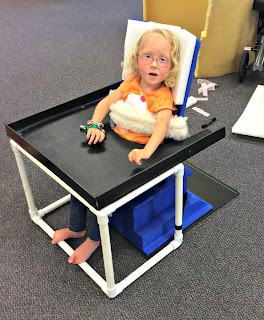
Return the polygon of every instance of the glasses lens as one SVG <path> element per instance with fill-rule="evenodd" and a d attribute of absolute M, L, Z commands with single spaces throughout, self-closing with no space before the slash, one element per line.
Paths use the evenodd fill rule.
<path fill-rule="evenodd" d="M 159 57 L 157 60 L 158 65 L 161 66 L 166 66 L 168 63 L 167 59 L 163 57 Z"/>
<path fill-rule="evenodd" d="M 151 55 L 143 55 L 142 57 L 144 62 L 149 63 L 151 63 L 153 59 Z"/>

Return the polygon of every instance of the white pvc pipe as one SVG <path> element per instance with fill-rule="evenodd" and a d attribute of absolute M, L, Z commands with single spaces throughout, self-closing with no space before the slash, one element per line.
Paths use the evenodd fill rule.
<path fill-rule="evenodd" d="M 160 261 L 166 256 L 174 250 L 178 248 L 180 246 L 181 242 L 176 242 L 176 240 L 173 240 L 173 241 L 147 261 L 137 269 L 120 282 L 119 284 L 123 289 L 125 288 L 137 279 L 152 267 Z"/>
<path fill-rule="evenodd" d="M 176 178 L 175 185 L 175 228 L 176 226 L 175 234 L 175 238 L 182 238 L 182 228 L 183 208 L 183 185 L 184 167 L 182 163 L 180 168 L 179 166 L 179 171 L 175 173 L 175 180 Z M 181 227 L 181 229 L 177 231 L 177 227 Z"/>
<path fill-rule="evenodd" d="M 71 195 L 69 194 L 62 198 L 49 205 L 44 208 L 38 210 L 38 215 L 41 217 L 45 216 L 48 213 L 56 209 L 61 206 L 70 201 Z"/>
<path fill-rule="evenodd" d="M 109 226 L 108 224 L 102 225 L 99 224 L 101 240 L 102 249 L 104 264 L 106 281 L 107 285 L 107 295 L 110 297 L 115 297 L 116 295 L 115 288 L 115 284 L 114 273 L 112 257 L 111 246 L 109 230 Z"/>
<path fill-rule="evenodd" d="M 105 293 L 106 291 L 106 282 L 93 268 L 89 266 L 87 262 L 84 262 L 78 265 L 98 284 Z M 43 219 L 39 218 L 36 217 L 36 221 L 32 220 L 43 230 L 53 239 L 54 231 Z M 74 253 L 74 249 L 69 246 L 65 241 L 61 241 L 57 244 L 70 256 Z"/>
<path fill-rule="evenodd" d="M 28 177 L 25 164 L 22 156 L 17 147 L 18 145 L 11 140 L 10 141 L 11 145 L 15 156 L 20 175 L 22 183 L 26 198 L 29 210 L 30 217 L 32 218 L 36 216 L 37 214 L 37 209 L 34 200 L 30 184 L 29 183 Z"/>

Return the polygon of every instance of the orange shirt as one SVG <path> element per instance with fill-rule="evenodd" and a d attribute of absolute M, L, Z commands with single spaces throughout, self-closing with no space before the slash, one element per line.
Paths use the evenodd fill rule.
<path fill-rule="evenodd" d="M 164 109 L 176 110 L 176 107 L 174 105 L 173 98 L 170 89 L 163 85 L 159 89 L 154 92 L 144 92 L 141 88 L 139 84 L 140 78 L 127 78 L 120 86 L 122 94 L 122 98 L 124 101 L 131 100 L 131 96 L 135 102 L 138 95 L 139 104 L 141 109 L 144 108 L 144 102 L 146 105 L 146 109 L 152 113 L 156 113 Z M 138 133 L 115 126 L 114 131 L 122 137 L 128 140 L 142 144 L 146 144 L 149 140 L 150 136 L 144 134 Z M 135 107 L 135 112 L 137 111 L 137 107 Z"/>

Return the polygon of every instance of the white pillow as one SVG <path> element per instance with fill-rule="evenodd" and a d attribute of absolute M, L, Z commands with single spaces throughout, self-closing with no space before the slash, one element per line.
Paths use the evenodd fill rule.
<path fill-rule="evenodd" d="M 258 85 L 253 94 L 245 109 L 240 117 L 236 123 L 232 128 L 232 133 L 251 136 L 256 137 L 264 138 L 264 107 L 263 103 L 264 99 L 264 85 Z"/>

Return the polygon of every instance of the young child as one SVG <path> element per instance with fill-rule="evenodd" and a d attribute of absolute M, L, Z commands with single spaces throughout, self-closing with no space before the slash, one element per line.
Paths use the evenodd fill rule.
<path fill-rule="evenodd" d="M 166 29 L 155 29 L 146 32 L 142 35 L 137 44 L 128 63 L 128 69 L 126 73 L 124 82 L 114 91 L 98 103 L 96 107 L 90 123 L 91 127 L 88 129 L 86 138 L 89 145 L 104 141 L 106 131 L 102 130 L 101 123 L 114 105 L 122 99 L 132 110 L 132 114 L 139 114 L 143 116 L 147 113 L 155 114 L 155 122 L 152 133 L 146 134 L 139 129 L 137 133 L 124 125 L 120 126 L 117 122 L 114 131 L 122 137 L 128 140 L 140 143 L 146 145 L 140 149 L 133 149 L 128 155 L 129 161 L 141 166 L 143 159 L 149 159 L 158 147 L 163 141 L 166 136 L 173 111 L 176 111 L 171 93 L 170 88 L 174 86 L 177 72 L 179 67 L 178 60 L 178 41 L 174 33 Z M 58 230 L 54 234 L 52 242 L 54 244 L 69 238 L 79 238 L 85 235 L 86 231 L 86 207 L 80 202 L 72 196 L 70 208 L 70 227 Z M 69 263 L 78 264 L 87 260 L 100 244 L 100 232 L 95 215 L 94 219 L 87 235 L 87 239 L 76 249 L 68 261 Z M 125 123 L 125 119 L 119 123 Z"/>

